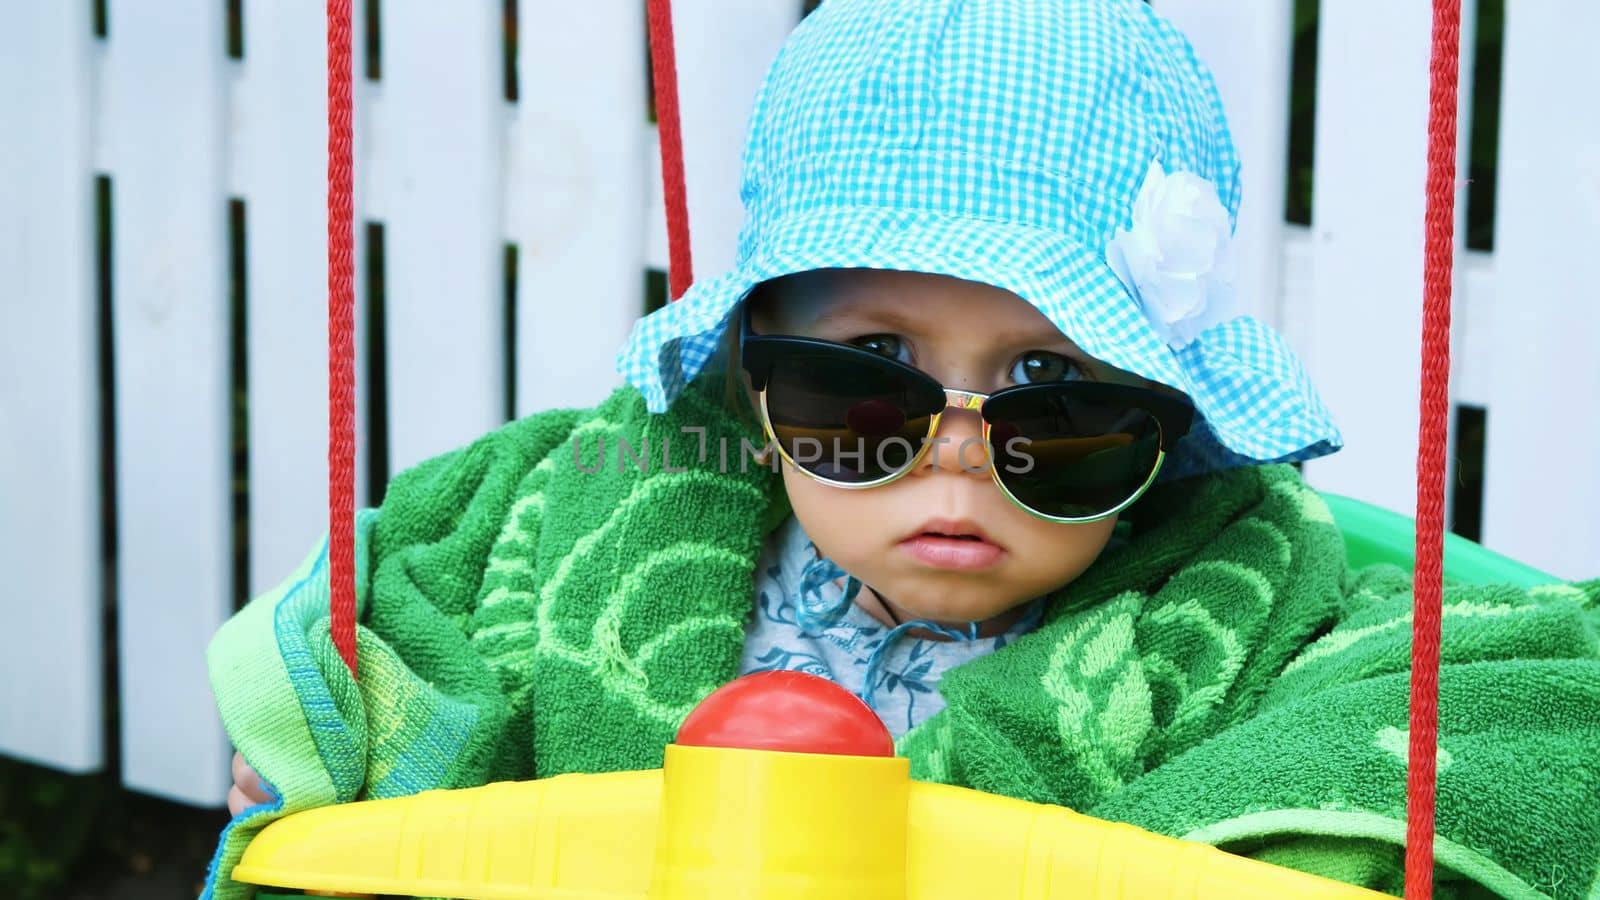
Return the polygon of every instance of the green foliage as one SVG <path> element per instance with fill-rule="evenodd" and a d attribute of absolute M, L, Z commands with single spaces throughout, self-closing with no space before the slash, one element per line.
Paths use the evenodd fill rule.
<path fill-rule="evenodd" d="M 217 837 L 228 818 L 221 810 L 197 809 L 141 795 L 122 788 L 114 774 L 67 775 L 0 756 L 0 898 L 7 900 L 171 900 L 198 895 Z"/>
<path fill-rule="evenodd" d="M 89 844 L 94 821 L 105 791 L 97 777 L 64 775 L 0 757 L 0 884 L 7 885 L 11 900 L 41 900 L 58 897 L 73 865 L 81 858 Z"/>
<path fill-rule="evenodd" d="M 1307 226 L 1311 223 L 1314 149 L 1318 0 L 1296 0 L 1293 30 L 1290 105 L 1285 198 L 1285 220 Z"/>

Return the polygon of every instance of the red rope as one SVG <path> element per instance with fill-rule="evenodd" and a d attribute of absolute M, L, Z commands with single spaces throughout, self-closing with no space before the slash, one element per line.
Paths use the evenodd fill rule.
<path fill-rule="evenodd" d="M 692 283 L 692 271 L 682 143 L 677 86 L 677 76 L 670 0 L 648 0 L 648 24 L 663 180 L 669 253 L 669 300 L 677 300 Z"/>
<path fill-rule="evenodd" d="M 1457 130 L 1460 0 L 1434 0 L 1427 155 L 1421 409 L 1417 466 L 1418 477 L 1410 715 L 1405 896 L 1411 900 L 1429 900 L 1432 887 L 1438 709 L 1438 684 L 1441 632 L 1440 617 L 1448 408 Z"/>
<path fill-rule="evenodd" d="M 351 0 L 327 0 L 328 124 L 327 208 L 328 216 L 329 461 L 330 606 L 332 639 L 353 676 L 357 673 L 354 574 L 354 376 L 353 213 Z"/>

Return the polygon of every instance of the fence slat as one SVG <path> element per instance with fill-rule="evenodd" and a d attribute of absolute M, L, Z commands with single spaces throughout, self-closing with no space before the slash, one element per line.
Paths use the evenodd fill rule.
<path fill-rule="evenodd" d="M 1496 343 L 1492 330 L 1492 310 L 1495 299 L 1493 255 L 1483 251 L 1467 251 L 1458 259 L 1461 271 L 1454 298 L 1453 315 L 1458 328 L 1452 359 L 1453 390 L 1460 404 L 1483 406 L 1488 403 L 1488 387 Z M 1310 331 L 1305 321 L 1310 315 L 1314 280 L 1313 263 L 1314 246 L 1311 229 L 1290 223 L 1284 227 L 1282 260 L 1283 286 L 1282 308 L 1287 314 L 1282 328 L 1287 338 L 1297 347 L 1310 343 Z"/>
<path fill-rule="evenodd" d="M 756 92 L 766 71 L 798 21 L 801 4 L 787 0 L 679 0 L 673 5 L 691 239 L 696 278 L 713 277 L 732 265 L 743 213 L 739 192 L 743 146 Z M 654 266 L 665 269 L 666 261 L 658 150 L 652 145 L 649 258 Z"/>
<path fill-rule="evenodd" d="M 1307 476 L 1320 488 L 1352 496 L 1410 515 L 1415 511 L 1421 322 L 1422 254 L 1430 19 L 1428 4 L 1354 0 L 1320 6 L 1313 214 L 1314 276 L 1306 353 L 1309 371 L 1346 439 L 1344 451 L 1306 465 Z M 1463 47 L 1471 47 L 1472 15 L 1463 11 Z M 1458 217 L 1464 213 L 1464 192 L 1457 188 Z M 1471 72 L 1470 53 L 1463 61 L 1463 75 Z M 1462 78 L 1463 96 L 1470 90 L 1470 77 Z"/>
<path fill-rule="evenodd" d="M 507 237 L 519 247 L 516 341 L 516 411 L 519 416 L 554 407 L 597 404 L 621 381 L 614 367 L 614 354 L 642 309 L 646 125 L 643 4 L 554 4 L 521 0 L 520 97 L 509 116 Z M 582 90 L 562 90 L 561 84 L 584 85 Z"/>
<path fill-rule="evenodd" d="M 177 0 L 155 5 L 110 4 L 106 113 L 114 136 L 114 291 L 119 557 L 119 642 L 124 782 L 135 788 L 197 803 L 221 804 L 228 784 L 228 752 L 210 693 L 204 661 L 205 645 L 231 609 L 231 577 L 225 149 L 227 75 L 221 4 L 207 0 Z"/>
<path fill-rule="evenodd" d="M 1281 327 L 1280 309 L 1282 243 L 1293 19 L 1293 4 L 1277 0 L 1253 0 L 1224 4 L 1209 0 L 1156 0 L 1155 9 L 1184 31 L 1215 76 L 1241 160 L 1242 198 L 1235 232 L 1239 269 L 1237 285 L 1240 312 Z"/>
<path fill-rule="evenodd" d="M 240 95 L 249 131 L 234 138 L 242 141 L 240 177 L 247 203 L 248 354 L 249 375 L 250 592 L 252 596 L 268 590 L 294 569 L 326 526 L 327 472 L 326 216 L 324 199 L 326 119 L 324 4 L 319 0 L 279 0 L 244 4 L 244 31 L 248 38 Z"/>
<path fill-rule="evenodd" d="M 1600 421 L 1593 413 L 1600 396 L 1600 297 L 1589 264 L 1600 236 L 1600 117 L 1595 114 L 1594 93 L 1600 82 L 1600 63 L 1591 44 L 1600 29 L 1600 7 L 1593 3 L 1548 4 L 1532 0 L 1513 0 L 1507 4 L 1498 176 L 1495 263 L 1496 303 L 1486 453 L 1484 535 L 1487 545 L 1558 575 L 1575 578 L 1600 575 L 1600 470 L 1593 464 L 1600 455 Z"/>
<path fill-rule="evenodd" d="M 446 4 L 430 0 L 384 0 L 381 19 L 387 122 L 382 206 L 389 218 L 386 227 L 386 314 L 391 471 L 398 472 L 430 456 L 467 443 L 503 421 L 506 384 L 501 159 L 504 132 L 501 3 L 484 0 Z"/>
<path fill-rule="evenodd" d="M 0 271 L 6 282 L 0 289 L 0 536 L 0 570 L 8 573 L 0 604 L 0 752 L 79 772 L 102 766 L 101 595 L 104 573 L 99 529 L 100 499 L 93 192 L 91 157 L 92 38 L 88 4 L 33 3 L 9 8 L 0 38 Z"/>

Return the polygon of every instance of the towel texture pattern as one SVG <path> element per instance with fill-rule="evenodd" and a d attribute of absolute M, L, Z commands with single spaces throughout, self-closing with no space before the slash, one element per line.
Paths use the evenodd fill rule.
<path fill-rule="evenodd" d="M 706 391 L 686 391 L 666 414 L 649 415 L 638 392 L 623 388 L 596 409 L 539 413 L 396 477 L 381 507 L 358 517 L 360 682 L 351 679 L 328 639 L 326 550 L 226 624 L 208 651 L 212 682 L 229 735 L 279 796 L 237 817 L 221 837 L 206 896 L 248 897 L 228 875 L 250 837 L 272 818 L 313 806 L 514 778 L 657 767 L 677 725 L 700 698 L 738 673 L 762 541 L 790 514 L 776 476 L 740 450 L 759 438 Z M 1127 513 L 1131 537 L 1053 597 L 1039 630 L 947 673 L 940 687 L 948 706 L 899 741 L 917 776 L 1074 809 L 1398 893 L 1404 820 L 1410 597 L 1407 574 L 1387 566 L 1347 572 L 1340 537 L 1322 500 L 1286 465 L 1245 468 L 1161 485 Z M 1595 897 L 1600 836 L 1600 581 L 1535 588 L 1453 585 L 1445 592 L 1438 807 L 1439 896 Z"/>

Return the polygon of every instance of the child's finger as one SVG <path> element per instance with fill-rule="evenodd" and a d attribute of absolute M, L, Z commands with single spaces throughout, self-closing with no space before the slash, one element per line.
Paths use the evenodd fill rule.
<path fill-rule="evenodd" d="M 227 800 L 230 815 L 237 816 L 244 810 L 267 800 L 264 795 L 259 799 L 248 794 L 240 786 L 243 782 L 259 786 L 261 782 L 256 772 L 242 760 L 242 756 L 236 753 L 233 765 L 233 771 L 236 782 L 230 789 Z M 375 895 L 332 892 L 309 891 L 306 895 L 320 897 L 361 898 L 373 898 Z"/>
<path fill-rule="evenodd" d="M 242 786 L 247 783 L 253 783 L 258 777 L 251 766 L 245 761 L 241 753 L 236 751 L 231 761 L 231 773 L 234 784 Z"/>
<path fill-rule="evenodd" d="M 230 815 L 237 816 L 246 809 L 257 804 L 253 800 L 247 797 L 237 784 L 230 788 L 227 798 L 227 805 Z"/>
<path fill-rule="evenodd" d="M 256 803 L 268 802 L 271 798 L 268 787 L 258 774 L 244 759 L 240 753 L 236 752 L 232 762 L 232 776 L 236 787 L 240 789 L 246 798 Z"/>

